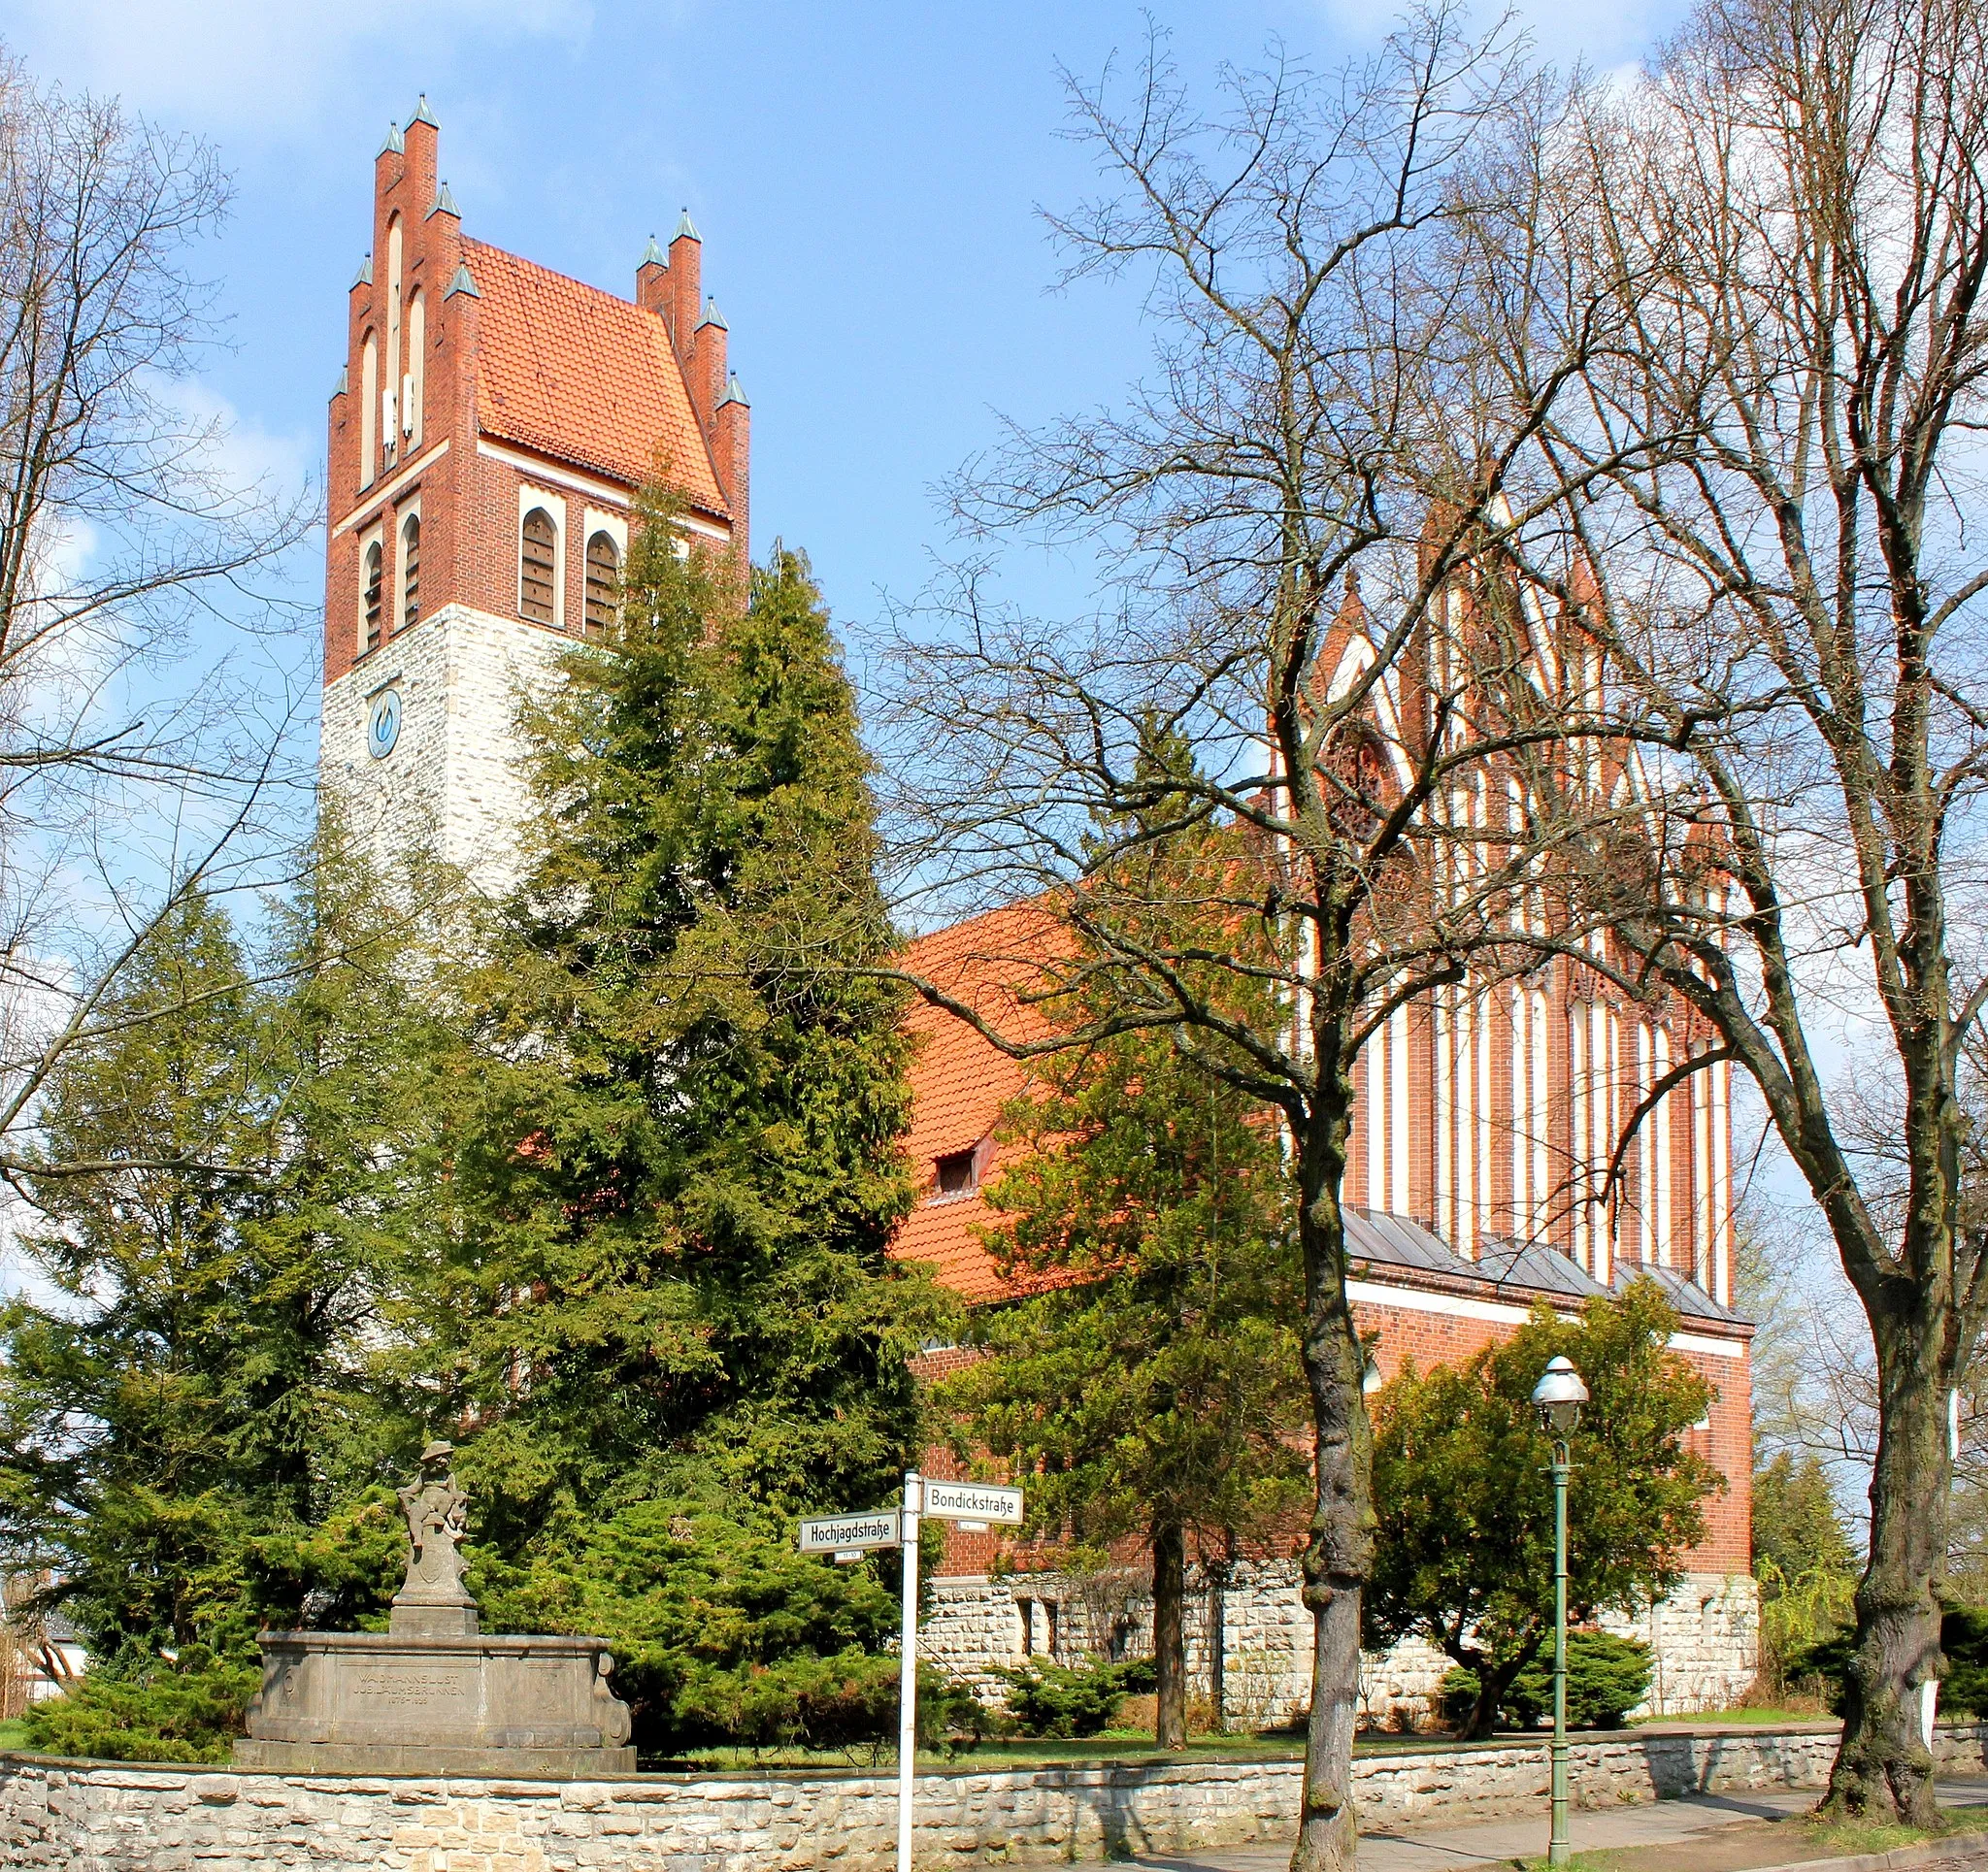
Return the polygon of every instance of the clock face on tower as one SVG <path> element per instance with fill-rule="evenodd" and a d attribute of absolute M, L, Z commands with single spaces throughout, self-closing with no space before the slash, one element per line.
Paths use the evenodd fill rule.
<path fill-rule="evenodd" d="M 374 759 L 382 759 L 392 752 L 399 735 L 401 719 L 401 701 L 397 689 L 389 688 L 382 691 L 373 699 L 368 721 L 368 749 Z"/>

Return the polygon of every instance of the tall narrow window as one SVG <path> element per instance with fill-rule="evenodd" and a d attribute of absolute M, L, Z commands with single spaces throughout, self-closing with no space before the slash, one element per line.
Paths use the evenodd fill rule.
<path fill-rule="evenodd" d="M 410 455 L 420 449 L 423 437 L 425 325 L 425 302 L 423 294 L 416 290 L 410 301 L 407 319 L 407 364 L 404 378 L 402 422 Z"/>
<path fill-rule="evenodd" d="M 382 593 L 383 572 L 381 543 L 376 539 L 365 547 L 362 564 L 361 634 L 362 653 L 376 649 L 381 641 L 382 627 Z"/>
<path fill-rule="evenodd" d="M 402 599 L 399 628 L 405 629 L 413 625 L 419 617 L 419 568 L 420 523 L 418 514 L 410 514 L 403 523 L 401 538 L 401 562 Z"/>
<path fill-rule="evenodd" d="M 401 373 L 403 369 L 402 335 L 402 288 L 403 228 L 398 215 L 389 223 L 386 301 L 387 318 L 387 340 L 385 365 L 381 385 L 382 441 L 386 465 L 391 467 L 396 458 L 400 440 L 398 411 Z"/>
<path fill-rule="evenodd" d="M 533 508 L 524 517 L 521 528 L 519 609 L 524 618 L 547 624 L 555 622 L 556 532 L 550 515 L 542 508 Z"/>
<path fill-rule="evenodd" d="M 613 537 L 604 529 L 595 532 L 588 541 L 585 557 L 585 596 L 584 623 L 587 635 L 601 635 L 613 623 L 618 606 L 620 559 L 619 551 Z"/>
<path fill-rule="evenodd" d="M 371 484 L 378 473 L 379 350 L 376 337 L 369 332 L 363 343 L 361 369 L 361 419 L 359 485 L 362 489 Z"/>

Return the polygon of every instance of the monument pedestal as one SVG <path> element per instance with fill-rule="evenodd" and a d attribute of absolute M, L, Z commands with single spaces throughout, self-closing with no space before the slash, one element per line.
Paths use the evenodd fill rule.
<path fill-rule="evenodd" d="M 472 1773 L 589 1777 L 635 1772 L 629 1712 L 607 1685 L 613 1659 L 602 1641 L 583 1637 L 494 1634 L 419 1638 L 399 1633 L 262 1632 L 264 1681 L 248 1711 L 248 1737 L 235 1745 L 235 1759 L 244 1765 L 333 1773 Z"/>
<path fill-rule="evenodd" d="M 480 1634 L 476 1605 L 461 1585 L 457 1549 L 464 1498 L 452 1476 L 437 1475 L 400 1492 L 411 1528 L 411 1564 L 386 1632 L 262 1631 L 263 1682 L 248 1710 L 248 1736 L 234 1745 L 240 1765 L 327 1774 L 466 1774 L 583 1779 L 636 1772 L 629 1710 L 608 1687 L 613 1659 L 604 1639 L 560 1635 Z M 436 1443 L 423 1456 L 424 1471 L 447 1460 L 449 1446 Z"/>

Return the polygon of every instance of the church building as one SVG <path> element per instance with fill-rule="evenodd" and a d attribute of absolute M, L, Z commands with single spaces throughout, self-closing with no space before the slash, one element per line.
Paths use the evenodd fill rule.
<path fill-rule="evenodd" d="M 320 782 L 380 860 L 421 840 L 493 892 L 514 881 L 525 790 L 515 714 L 568 643 L 610 621 L 638 490 L 660 478 L 680 501 L 680 525 L 714 545 L 749 549 L 749 410 L 727 357 L 727 326 L 703 285 L 701 241 L 686 212 L 664 253 L 651 237 L 623 298 L 469 237 L 438 164 L 439 128 L 423 101 L 404 129 L 392 128 L 375 163 L 369 247 L 350 288 L 346 362 L 331 399 Z M 1674 1713 L 1730 1704 L 1752 1679 L 1757 1607 L 1749 1564 L 1750 1327 L 1734 1313 L 1730 1068 L 1700 1071 L 1660 1100 L 1612 1196 L 1599 1174 L 1625 1121 L 1674 1064 L 1705 1043 L 1685 1022 L 1606 996 L 1558 962 L 1498 991 L 1405 1008 L 1363 1057 L 1348 1185 L 1359 1324 L 1378 1333 L 1377 1365 L 1459 1360 L 1516 1326 L 1539 1299 L 1567 1311 L 1640 1273 L 1659 1282 L 1681 1317 L 1674 1347 L 1715 1386 L 1716 1401 L 1692 1434 L 1730 1485 L 1706 1504 L 1707 1534 L 1681 1588 L 1636 1626 L 1657 1655 L 1651 1705 Z M 906 1145 L 920 1196 L 894 1247 L 977 1304 L 1005 1297 L 979 1231 L 990 1219 L 979 1195 L 1004 1161 L 997 1120 L 1027 1075 L 964 1024 L 921 1003 L 912 1010 L 914 1119 Z M 992 1533 L 953 1530 L 932 1593 L 929 1653 L 970 1679 L 1031 1655 L 1071 1657 L 1107 1637 L 1138 1644 L 1146 1609 L 1136 1590 L 1103 1610 L 1098 1584 L 1041 1572 Z M 1308 1698 L 1311 1637 L 1292 1556 L 1269 1554 L 1191 1579 L 1190 1673 L 1201 1690 L 1218 1680 L 1232 1724 L 1288 1719 Z M 1014 907 L 919 937 L 911 966 L 971 1003 L 1004 996 L 1041 959 L 1039 921 Z M 1364 1695 L 1375 1718 L 1417 1713 L 1447 1665 L 1412 1644 L 1369 1663 Z M 923 1363 L 936 1372 L 963 1355 L 934 1347 Z"/>
<path fill-rule="evenodd" d="M 472 238 L 438 166 L 439 129 L 423 99 L 404 130 L 391 127 L 375 162 L 370 245 L 349 289 L 347 360 L 329 403 L 327 554 L 320 778 L 357 835 L 382 855 L 418 838 L 490 890 L 513 881 L 524 790 L 514 723 L 519 697 L 546 679 L 569 640 L 601 628 L 612 612 L 636 493 L 658 477 L 681 500 L 680 524 L 693 535 L 748 551 L 749 410 L 727 362 L 727 325 L 701 282 L 701 239 L 685 212 L 665 253 L 651 236 L 624 299 Z"/>

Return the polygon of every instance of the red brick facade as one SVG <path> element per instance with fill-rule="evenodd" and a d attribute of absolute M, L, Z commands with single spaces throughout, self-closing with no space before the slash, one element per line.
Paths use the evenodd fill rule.
<path fill-rule="evenodd" d="M 330 405 L 324 682 L 328 687 L 447 605 L 460 605 L 529 629 L 579 633 L 585 618 L 588 540 L 605 531 L 622 552 L 631 495 L 658 474 L 679 492 L 691 533 L 746 550 L 750 411 L 728 370 L 726 327 L 701 296 L 701 242 L 686 217 L 665 262 L 645 259 L 627 301 L 469 238 L 438 174 L 438 128 L 424 107 L 375 161 L 372 248 L 349 292 L 348 364 Z M 534 503 L 557 523 L 551 619 L 532 614 L 520 528 Z M 369 650 L 365 602 L 367 548 L 381 545 L 381 618 Z M 418 518 L 416 595 L 405 603 L 408 520 Z"/>
<path fill-rule="evenodd" d="M 1692 1435 L 1728 1480 L 1725 1492 L 1706 1504 L 1707 1539 L 1688 1560 L 1694 1573 L 1743 1574 L 1750 1570 L 1750 1327 L 1728 1310 L 1730 1204 L 1720 1183 L 1730 1165 L 1730 1114 L 1721 1081 L 1672 1095 L 1668 1232 L 1645 1227 L 1641 1182 L 1622 1201 L 1579 1215 L 1571 1078 L 1574 1026 L 1615 1030 L 1612 1104 L 1606 1074 L 1586 1084 L 1588 1123 L 1619 1124 L 1635 1106 L 1634 1053 L 1625 1071 L 1620 1035 L 1650 1016 L 1568 992 L 1563 964 L 1505 994 L 1505 1012 L 1495 1010 L 1481 1067 L 1505 1094 L 1467 1115 L 1442 1099 L 1435 1068 L 1438 1021 L 1427 1006 L 1408 1009 L 1396 1028 L 1406 1038 L 1398 1070 L 1383 1046 L 1361 1067 L 1346 1201 L 1375 1220 L 1356 1219 L 1354 1304 L 1362 1329 L 1378 1332 L 1377 1363 L 1384 1376 L 1409 1357 L 1422 1366 L 1459 1361 L 1517 1324 L 1540 1296 L 1570 1311 L 1581 1297 L 1645 1269 L 1666 1286 L 1683 1317 L 1677 1348 L 1716 1390 L 1706 1429 Z M 1010 1151 L 994 1136 L 1002 1105 L 1028 1088 L 1028 1072 L 963 1022 L 919 1002 L 907 1018 L 919 1045 L 911 1071 L 915 1112 L 906 1146 L 922 1183 L 921 1202 L 901 1230 L 893 1253 L 933 1265 L 945 1283 L 975 1302 L 998 1301 L 1007 1292 L 980 1233 L 991 1218 L 977 1190 L 997 1175 Z M 907 949 L 906 964 L 1021 1039 L 1047 1026 L 1014 995 L 1058 949 L 1058 926 L 1044 913 L 1024 905 L 980 916 L 919 939 Z M 1513 1125 L 1509 998 L 1515 992 L 1540 1000 L 1545 1123 L 1534 1136 Z M 1529 1157 L 1550 1152 L 1540 1189 L 1537 1230 L 1513 1225 L 1514 1140 Z M 1000 1536 L 951 1534 L 943 1573 L 982 1574 L 1000 1551 Z M 975 1188 L 957 1194 L 939 1189 L 939 1166 L 972 1152 Z M 1458 1117 L 1468 1115 L 1476 1159 L 1467 1179 L 1456 1174 L 1465 1131 Z M 1454 1234 L 1461 1186 L 1471 1193 L 1469 1239 Z M 1458 1051 L 1453 1003 L 1441 1036 L 1453 1065 Z M 1445 1123 L 1453 1144 L 1445 1178 L 1436 1143 Z M 1662 1030 L 1683 1048 L 1697 1043 L 1679 1020 Z M 1643 1165 L 1663 1162 L 1652 1145 L 1632 1153 Z M 931 1452 L 936 1474 L 951 1473 L 949 1456 Z M 1587 1130 L 1590 1153 L 1614 1141 Z M 1389 1230 L 1389 1216 L 1412 1220 L 1413 1231 Z M 935 1376 L 952 1354 L 921 1361 Z M 1375 1122 L 1371 1104 L 1377 1097 L 1393 1107 Z"/>

